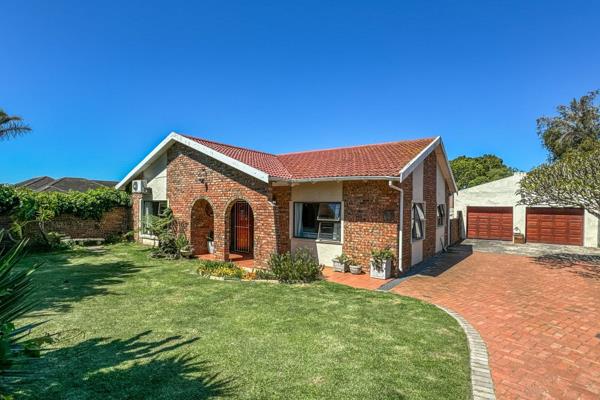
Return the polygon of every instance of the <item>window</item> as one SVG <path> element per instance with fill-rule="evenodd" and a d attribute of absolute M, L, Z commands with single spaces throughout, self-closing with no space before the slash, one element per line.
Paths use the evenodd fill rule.
<path fill-rule="evenodd" d="M 425 219 L 424 208 L 423 203 L 413 203 L 412 210 L 412 236 L 413 240 L 420 240 L 424 239 L 425 235 L 424 229 L 425 225 Z"/>
<path fill-rule="evenodd" d="M 337 202 L 325 203 L 297 203 L 294 203 L 294 237 L 300 238 L 315 239 L 334 241 L 341 241 L 341 203 Z"/>
<path fill-rule="evenodd" d="M 162 215 L 167 207 L 167 201 L 142 201 L 142 213 L 141 217 L 142 225 L 142 234 L 150 234 L 148 229 L 148 225 L 151 216 L 158 216 Z"/>
<path fill-rule="evenodd" d="M 446 215 L 446 208 L 445 204 L 439 204 L 437 207 L 437 224 L 438 226 L 442 226 L 445 225 Z"/>

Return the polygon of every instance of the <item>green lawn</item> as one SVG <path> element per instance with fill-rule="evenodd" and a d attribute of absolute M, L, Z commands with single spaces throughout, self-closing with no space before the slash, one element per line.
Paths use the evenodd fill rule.
<path fill-rule="evenodd" d="M 26 262 L 44 261 L 44 265 L 36 274 L 40 304 L 28 320 L 48 320 L 36 333 L 56 333 L 57 342 L 47 347 L 43 358 L 33 361 L 32 366 L 41 376 L 16 398 L 53 399 L 194 399 L 217 398 L 268 399 L 467 399 L 470 392 L 467 343 L 463 332 L 452 318 L 434 307 L 412 299 L 390 294 L 359 290 L 326 282 L 304 285 L 212 281 L 191 273 L 198 261 L 165 261 L 148 259 L 147 249 L 136 245 L 112 245 L 101 251 L 82 250 L 30 256 Z"/>

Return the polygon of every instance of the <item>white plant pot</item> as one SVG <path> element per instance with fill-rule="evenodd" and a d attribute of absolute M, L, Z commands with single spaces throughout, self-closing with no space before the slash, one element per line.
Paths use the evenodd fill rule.
<path fill-rule="evenodd" d="M 387 279 L 391 277 L 392 264 L 392 260 L 389 259 L 380 264 L 379 268 L 375 268 L 375 264 L 373 260 L 371 260 L 370 265 L 370 277 L 378 279 Z"/>
<path fill-rule="evenodd" d="M 341 263 L 337 261 L 333 261 L 333 268 L 335 272 L 346 272 L 346 268 L 345 264 Z"/>
<path fill-rule="evenodd" d="M 351 265 L 349 268 L 351 273 L 357 275 L 362 273 L 362 267 L 358 265 Z"/>
<path fill-rule="evenodd" d="M 209 254 L 214 254 L 215 252 L 215 248 L 214 241 L 207 241 L 207 245 Z"/>

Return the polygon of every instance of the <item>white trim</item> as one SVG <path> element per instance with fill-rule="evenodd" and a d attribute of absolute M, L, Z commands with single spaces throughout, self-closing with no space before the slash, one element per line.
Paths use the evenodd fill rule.
<path fill-rule="evenodd" d="M 162 154 L 162 150 L 166 148 L 174 142 L 175 133 L 172 132 L 166 137 L 139 163 L 114 187 L 117 189 L 121 189 L 134 177 L 141 171 L 149 165 Z"/>
<path fill-rule="evenodd" d="M 439 145 L 443 154 L 445 162 L 444 165 L 446 166 L 448 174 L 450 179 L 447 178 L 450 184 L 450 189 L 451 193 L 455 193 L 458 191 L 447 156 L 442 140 L 440 136 L 438 136 L 414 158 L 407 164 L 405 165 L 399 173 L 400 179 L 401 182 L 412 173 L 419 164 L 424 161 L 426 157 L 434 151 L 437 147 Z"/>
<path fill-rule="evenodd" d="M 147 167 L 154 161 L 172 144 L 178 142 L 237 169 L 264 182 L 269 183 L 269 175 L 266 173 L 239 161 L 201 144 L 194 141 L 175 132 L 172 132 L 157 146 L 132 170 L 116 186 L 117 189 L 121 189 L 134 177 Z"/>

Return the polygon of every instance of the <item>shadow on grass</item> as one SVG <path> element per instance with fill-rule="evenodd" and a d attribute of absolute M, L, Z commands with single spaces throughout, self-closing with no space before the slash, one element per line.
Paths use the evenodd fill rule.
<path fill-rule="evenodd" d="M 557 254 L 550 254 L 532 258 L 534 261 L 545 268 L 556 269 L 564 269 L 568 271 L 584 278 L 600 280 L 600 255 L 587 255 L 564 253 L 559 253 Z"/>
<path fill-rule="evenodd" d="M 36 288 L 34 296 L 39 301 L 30 316 L 41 316 L 37 311 L 65 312 L 72 308 L 71 304 L 93 296 L 118 295 L 118 293 L 111 291 L 109 286 L 123 283 L 125 278 L 140 271 L 140 267 L 128 261 L 116 261 L 102 262 L 98 258 L 97 262 L 84 263 L 71 263 L 78 257 L 91 257 L 93 253 L 87 252 L 83 255 L 78 252 L 67 252 L 63 253 L 55 253 L 41 257 L 37 255 L 31 257 L 30 262 L 42 262 L 41 266 L 35 273 L 33 277 Z"/>
<path fill-rule="evenodd" d="M 232 378 L 222 378 L 219 373 L 213 371 L 209 363 L 184 354 L 183 347 L 192 343 L 197 339 L 183 340 L 178 336 L 152 341 L 146 338 L 152 331 L 147 331 L 125 340 L 119 339 L 97 338 L 88 339 L 74 346 L 44 351 L 42 359 L 32 361 L 38 371 L 39 379 L 30 385 L 25 385 L 18 398 L 29 399 L 65 399 L 69 398 L 86 399 L 205 399 L 231 396 L 235 388 Z M 168 355 L 173 350 L 179 350 L 177 355 Z"/>

